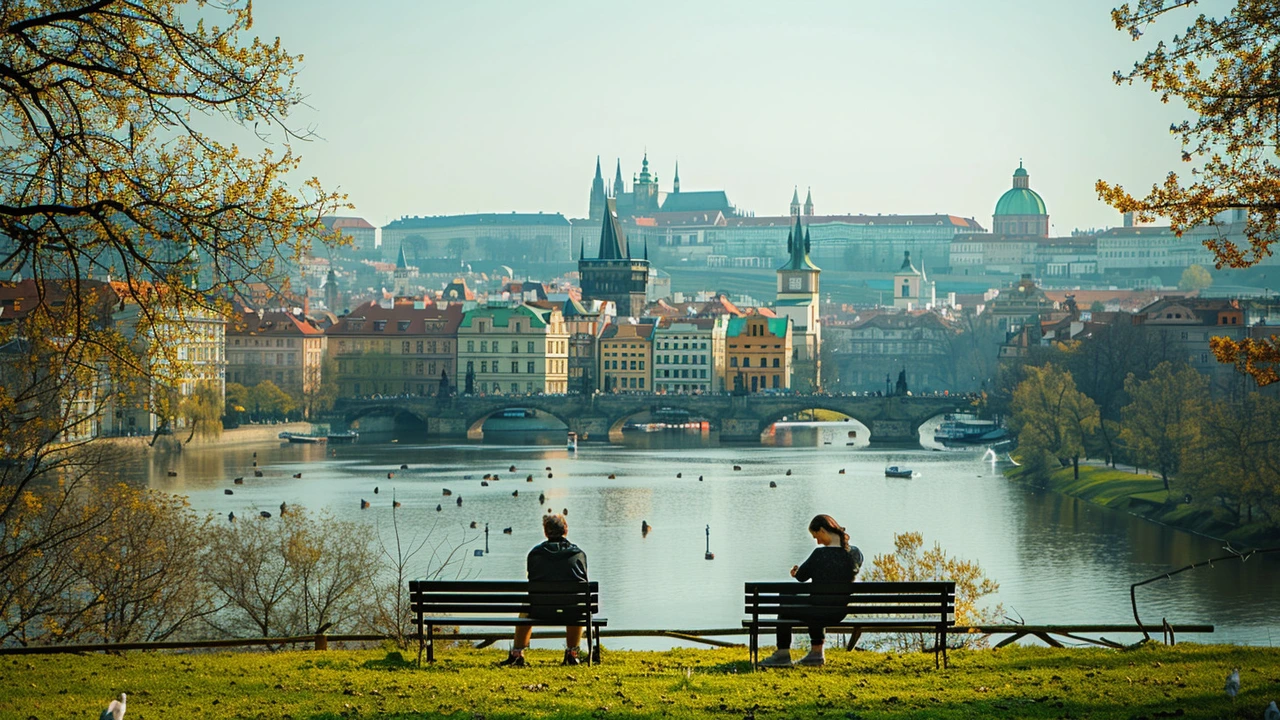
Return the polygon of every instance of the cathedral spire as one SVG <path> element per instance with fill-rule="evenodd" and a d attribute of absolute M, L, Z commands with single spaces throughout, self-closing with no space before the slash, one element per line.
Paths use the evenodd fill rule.
<path fill-rule="evenodd" d="M 600 161 L 600 157 L 601 156 L 597 155 L 597 160 L 594 179 L 602 182 L 602 174 Z"/>
<path fill-rule="evenodd" d="M 798 185 L 793 190 L 793 196 L 790 207 L 790 214 L 793 218 L 797 218 L 797 224 L 798 226 L 798 221 L 801 211 L 801 206 L 798 194 Z"/>
<path fill-rule="evenodd" d="M 675 164 L 675 169 L 673 185 L 673 193 L 680 193 L 680 183 L 679 172 L 678 159 Z"/>
<path fill-rule="evenodd" d="M 620 162 L 620 157 L 617 161 L 615 176 L 613 183 L 614 199 L 620 199 L 624 191 L 623 177 L 622 176 Z"/>
<path fill-rule="evenodd" d="M 814 206 L 812 198 L 811 188 L 809 187 L 804 205 L 804 216 L 812 216 L 814 213 Z"/>

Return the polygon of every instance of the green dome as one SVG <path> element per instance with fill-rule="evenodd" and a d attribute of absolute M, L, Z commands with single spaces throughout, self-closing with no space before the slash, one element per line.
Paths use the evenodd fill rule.
<path fill-rule="evenodd" d="M 994 216 L 1013 215 L 1047 215 L 1045 203 L 1039 194 L 1028 188 L 1012 188 L 1004 193 L 998 201 L 994 212 Z"/>

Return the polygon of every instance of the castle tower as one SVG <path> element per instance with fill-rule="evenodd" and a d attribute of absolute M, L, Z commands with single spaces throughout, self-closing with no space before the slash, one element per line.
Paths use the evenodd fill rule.
<path fill-rule="evenodd" d="M 801 206 L 798 194 L 798 187 L 797 185 L 793 191 L 793 197 L 790 206 L 790 216 L 794 219 L 799 218 L 801 211 Z"/>
<path fill-rule="evenodd" d="M 619 317 L 640 316 L 645 306 L 650 262 L 645 258 L 633 258 L 610 202 L 602 222 L 599 249 L 595 258 L 584 258 L 584 251 L 580 249 L 579 270 L 583 301 L 601 300 L 614 302 Z"/>
<path fill-rule="evenodd" d="M 777 298 L 774 311 L 779 315 L 790 318 L 793 326 L 793 354 L 791 387 L 802 392 L 815 392 L 821 390 L 821 373 L 820 352 L 821 340 L 819 286 L 820 268 L 813 263 L 809 256 L 811 243 L 808 230 L 802 228 L 799 211 L 798 189 L 793 204 L 794 226 L 788 237 L 788 261 L 777 270 Z"/>
<path fill-rule="evenodd" d="M 591 189 L 589 203 L 589 219 L 596 220 L 602 218 L 605 211 L 606 203 L 606 198 L 605 187 L 602 175 L 599 155 L 597 159 L 596 167 Z"/>
<path fill-rule="evenodd" d="M 675 164 L 675 170 L 673 184 L 673 194 L 678 194 L 680 191 L 680 182 L 678 166 L 678 159 Z"/>
<path fill-rule="evenodd" d="M 621 197 L 625 191 L 620 164 L 620 159 L 618 159 L 615 174 L 615 178 L 613 182 L 613 198 L 617 199 Z"/>
<path fill-rule="evenodd" d="M 656 213 L 659 209 L 659 189 L 657 176 L 651 174 L 649 170 L 646 151 L 643 159 L 641 172 L 633 184 L 634 212 L 638 214 L 647 214 Z"/>
<path fill-rule="evenodd" d="M 807 192 L 807 196 L 804 204 L 803 213 L 805 217 L 811 217 L 814 213 L 814 206 L 812 198 L 811 188 L 809 188 Z"/>

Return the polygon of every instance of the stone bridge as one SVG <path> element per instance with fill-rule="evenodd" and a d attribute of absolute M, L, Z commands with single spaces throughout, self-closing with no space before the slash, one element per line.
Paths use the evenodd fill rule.
<path fill-rule="evenodd" d="M 918 445 L 920 425 L 936 416 L 965 409 L 969 402 L 961 397 L 883 397 L 827 395 L 692 395 L 600 394 L 594 395 L 471 396 L 442 398 L 414 397 L 371 399 L 339 399 L 333 412 L 349 425 L 365 418 L 410 416 L 427 425 L 428 436 L 481 438 L 483 423 L 497 412 L 519 408 L 532 410 L 556 418 L 581 437 L 603 439 L 620 431 L 625 422 L 643 413 L 688 416 L 688 420 L 707 420 L 725 441 L 758 441 L 769 426 L 785 417 L 794 419 L 802 410 L 821 409 L 847 415 L 870 429 L 871 444 Z"/>

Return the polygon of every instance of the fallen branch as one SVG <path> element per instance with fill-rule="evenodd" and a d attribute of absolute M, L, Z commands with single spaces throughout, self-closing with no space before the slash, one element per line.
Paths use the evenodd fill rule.
<path fill-rule="evenodd" d="M 1133 584 L 1130 588 L 1131 605 L 1134 619 L 1144 636 L 1144 642 L 1152 639 L 1140 619 L 1136 603 L 1136 588 L 1161 580 L 1170 578 L 1183 572 L 1198 568 L 1207 566 L 1211 567 L 1213 563 L 1238 559 L 1242 562 L 1247 561 L 1251 556 L 1280 552 L 1280 547 L 1253 549 L 1243 552 L 1235 550 L 1228 544 L 1225 548 L 1230 554 L 1196 562 L 1173 571 L 1164 573 Z"/>

